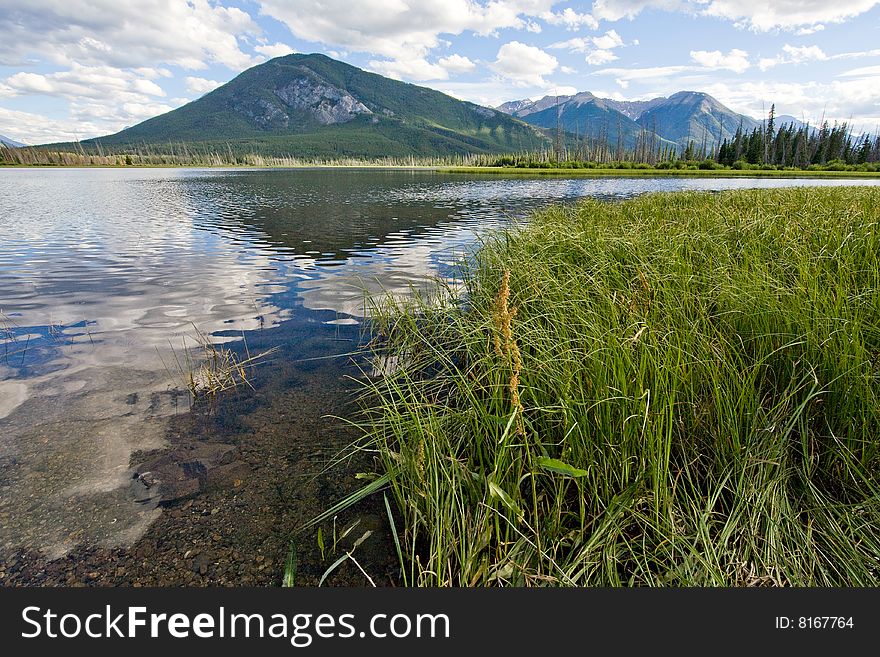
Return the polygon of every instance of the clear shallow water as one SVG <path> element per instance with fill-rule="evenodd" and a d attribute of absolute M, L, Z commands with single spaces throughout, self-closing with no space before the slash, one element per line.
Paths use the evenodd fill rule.
<path fill-rule="evenodd" d="M 134 541 L 157 515 L 156 505 L 139 503 L 129 466 L 132 452 L 162 447 L 170 416 L 187 411 L 188 401 L 173 370 L 185 339 L 191 347 L 197 330 L 220 342 L 280 347 L 279 359 L 293 360 L 342 351 L 333 344 L 342 335 L 352 340 L 363 315 L 364 292 L 404 294 L 437 278 L 452 278 L 456 262 L 480 237 L 550 202 L 570 202 L 583 197 L 621 198 L 652 191 L 702 190 L 803 185 L 878 184 L 872 180 L 625 178 L 591 179 L 468 177 L 419 172 L 360 170 L 60 170 L 0 169 L 0 548 L 33 547 L 57 556 L 77 543 L 122 544 Z"/>

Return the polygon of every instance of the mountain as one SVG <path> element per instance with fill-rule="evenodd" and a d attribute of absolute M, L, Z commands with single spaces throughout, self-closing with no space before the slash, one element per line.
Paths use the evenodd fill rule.
<path fill-rule="evenodd" d="M 520 116 L 525 115 L 520 113 L 524 111 L 526 115 L 530 107 L 534 106 L 534 101 L 528 99 L 509 101 L 495 107 L 500 111 L 513 116 Z"/>
<path fill-rule="evenodd" d="M 656 98 L 648 101 L 621 101 L 609 99 L 605 99 L 606 103 L 610 106 L 636 121 L 646 111 L 658 105 L 667 99 L 663 98 Z"/>
<path fill-rule="evenodd" d="M 599 98 L 588 92 L 558 97 L 559 109 L 564 129 L 574 131 L 576 126 L 581 135 L 588 134 L 594 138 L 604 133 L 612 145 L 616 143 L 618 128 L 622 135 L 623 142 L 629 147 L 640 135 L 656 133 L 659 137 L 684 149 L 691 140 L 697 147 L 704 143 L 711 146 L 726 138 L 731 140 L 740 126 L 747 133 L 762 123 L 731 110 L 709 95 L 701 92 L 681 91 L 667 98 L 661 97 L 645 101 L 623 101 Z M 502 111 L 507 111 L 529 123 L 547 128 L 555 128 L 557 97 L 550 96 L 536 101 L 512 101 L 497 107 Z M 792 117 L 777 117 L 777 125 L 793 121 Z"/>
<path fill-rule="evenodd" d="M 760 127 L 761 123 L 747 116 L 736 113 L 725 106 L 708 94 L 683 90 L 661 101 L 639 115 L 638 123 L 647 129 L 652 129 L 685 148 L 689 141 L 700 147 L 704 142 L 710 146 L 733 137 L 741 125 L 744 132 L 751 132 L 753 128 Z"/>
<path fill-rule="evenodd" d="M 619 144 L 628 149 L 634 148 L 640 139 L 650 138 L 650 131 L 618 108 L 619 103 L 598 97 L 589 92 L 583 92 L 570 96 L 547 96 L 536 101 L 515 101 L 499 106 L 499 110 L 506 108 L 513 111 L 513 115 L 533 125 L 554 131 L 558 125 L 566 132 L 594 138 L 603 137 L 613 149 Z M 665 143 L 661 137 L 660 143 Z"/>
<path fill-rule="evenodd" d="M 247 70 L 219 88 L 175 110 L 153 118 L 109 136 L 83 141 L 83 147 L 123 149 L 180 145 L 295 157 L 333 157 L 432 156 L 465 153 L 509 152 L 539 147 L 548 142 L 540 131 L 499 111 L 458 100 L 438 91 L 386 78 L 318 54 L 294 54 L 273 59 Z"/>
<path fill-rule="evenodd" d="M 535 101 L 528 99 L 507 102 L 497 107 L 497 109 L 504 112 L 520 118 L 536 113 L 566 102 L 574 97 L 572 96 L 555 96 L 549 95 Z"/>
<path fill-rule="evenodd" d="M 0 134 L 0 145 L 12 148 L 17 148 L 26 146 L 25 144 L 15 141 Z"/>
<path fill-rule="evenodd" d="M 775 122 L 776 126 L 787 125 L 793 125 L 796 131 L 808 126 L 808 124 L 790 115 L 780 115 L 775 117 Z M 810 126 L 809 125 L 811 132 L 816 130 L 816 126 Z"/>

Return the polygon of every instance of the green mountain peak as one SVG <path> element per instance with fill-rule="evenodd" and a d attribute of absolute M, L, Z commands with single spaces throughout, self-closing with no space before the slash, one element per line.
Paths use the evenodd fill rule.
<path fill-rule="evenodd" d="M 436 90 L 390 79 L 318 54 L 291 54 L 268 61 L 244 71 L 226 84 L 181 107 L 109 136 L 85 141 L 82 145 L 120 149 L 179 144 L 244 152 L 301 157 L 342 157 L 423 156 L 520 151 L 545 145 L 548 139 L 538 130 L 502 112 L 453 98 Z"/>

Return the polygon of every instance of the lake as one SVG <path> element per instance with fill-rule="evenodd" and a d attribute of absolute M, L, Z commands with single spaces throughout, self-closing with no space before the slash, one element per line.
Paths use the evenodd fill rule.
<path fill-rule="evenodd" d="M 204 488 L 216 480 L 232 491 L 228 512 L 269 518 L 264 525 L 284 537 L 294 516 L 334 503 L 335 488 L 310 484 L 302 464 L 327 462 L 346 435 L 335 416 L 355 391 L 358 372 L 349 355 L 360 341 L 366 294 L 408 294 L 439 279 L 454 282 L 457 262 L 484 236 L 551 203 L 590 197 L 617 199 L 653 191 L 712 190 L 803 185 L 877 185 L 878 180 L 698 178 L 538 178 L 448 175 L 429 171 L 386 170 L 0 169 L 0 555 L 28 549 L 57 559 L 77 546 L 123 547 L 135 544 L 162 515 L 162 505 L 178 509 L 194 479 Z M 253 369 L 253 390 L 244 387 L 193 419 L 185 379 L 187 355 L 195 353 L 199 333 L 243 355 L 277 350 Z M 178 449 L 178 461 L 210 462 L 213 469 L 180 481 L 181 495 L 162 500 L 136 466 L 141 459 L 166 473 L 180 464 L 160 460 L 163 448 Z M 311 500 L 300 507 L 285 507 L 296 496 Z M 254 524 L 247 535 L 263 531 Z"/>

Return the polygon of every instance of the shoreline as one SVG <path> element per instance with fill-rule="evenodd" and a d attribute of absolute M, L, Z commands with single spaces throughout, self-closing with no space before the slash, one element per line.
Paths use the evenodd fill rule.
<path fill-rule="evenodd" d="M 198 481 L 185 480 L 160 502 L 161 513 L 131 545 L 102 545 L 82 541 L 57 559 L 31 547 L 0 548 L 0 587 L 95 586 L 132 587 L 207 586 L 280 586 L 292 541 L 296 544 L 297 586 L 315 586 L 336 555 L 329 547 L 334 525 L 322 524 L 328 545 L 323 555 L 315 536 L 316 529 L 296 531 L 326 508 L 327 500 L 341 498 L 360 485 L 355 473 L 372 468 L 369 458 L 357 458 L 332 470 L 326 467 L 355 437 L 351 429 L 333 418 L 351 414 L 353 388 L 346 377 L 357 373 L 351 365 L 331 364 L 335 376 L 328 380 L 318 367 L 293 369 L 287 364 L 261 370 L 264 379 L 255 390 L 232 391 L 172 417 L 166 435 L 167 445 L 154 451 L 133 453 L 130 464 L 136 474 L 143 465 L 161 465 L 160 475 L 193 466 L 200 471 Z M 357 549 L 377 585 L 396 585 L 396 565 L 381 499 L 371 499 L 355 509 L 340 512 L 335 525 L 340 531 L 356 522 L 359 531 L 340 541 L 340 549 L 351 549 L 351 543 L 369 528 L 372 537 Z M 327 586 L 365 586 L 366 581 L 352 564 L 344 564 L 328 577 Z M 295 376 L 300 384 L 286 389 L 284 380 Z M 211 452 L 223 456 L 212 460 Z"/>
<path fill-rule="evenodd" d="M 695 178 L 830 178 L 853 179 L 880 179 L 880 171 L 799 170 L 727 169 L 704 170 L 698 169 L 650 169 L 636 168 L 628 169 L 610 168 L 548 168 L 482 167 L 439 165 L 396 165 L 363 163 L 347 165 L 334 164 L 272 165 L 234 164 L 212 165 L 157 164 L 107 165 L 10 164 L 2 163 L 0 169 L 30 169 L 53 170 L 82 169 L 142 170 L 155 169 L 269 171 L 276 170 L 352 170 L 432 172 L 451 175 L 476 175 L 522 177 L 548 177 L 604 178 L 611 177 L 633 178 L 670 177 Z"/>

